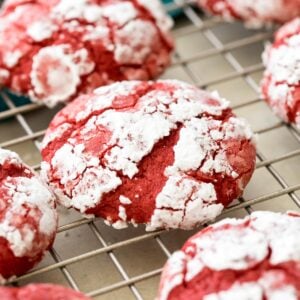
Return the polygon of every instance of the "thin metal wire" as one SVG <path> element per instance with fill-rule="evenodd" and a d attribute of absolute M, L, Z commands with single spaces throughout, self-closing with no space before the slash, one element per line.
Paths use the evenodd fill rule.
<path fill-rule="evenodd" d="M 39 268 L 24 275 L 17 277 L 19 278 L 14 278 L 10 279 L 8 283 L 13 283 L 18 282 L 22 280 L 31 278 L 37 275 L 43 274 L 57 269 L 62 268 L 67 266 L 87 259 L 96 256 L 100 254 L 112 252 L 114 250 L 130 245 L 155 238 L 155 237 L 166 231 L 162 230 L 154 233 L 149 233 L 117 243 L 111 245 L 107 245 L 99 249 L 94 250 L 90 251 L 78 256 L 63 260 L 61 260 L 55 263 L 45 267 Z"/>
<path fill-rule="evenodd" d="M 175 0 L 173 4 L 168 5 L 168 9 L 172 10 L 178 8 L 182 8 L 189 24 L 175 31 L 175 39 L 195 33 L 201 32 L 209 41 L 214 48 L 199 52 L 187 58 L 181 58 L 179 53 L 175 53 L 176 59 L 172 66 L 181 66 L 194 83 L 203 88 L 237 78 L 243 78 L 248 85 L 259 95 L 259 88 L 252 78 L 252 74 L 263 70 L 262 64 L 253 65 L 245 68 L 242 67 L 231 52 L 238 49 L 263 41 L 271 37 L 271 32 L 256 33 L 251 36 L 236 40 L 225 45 L 217 38 L 212 29 L 220 24 L 220 20 L 214 17 L 203 21 L 192 5 L 192 1 Z M 169 257 L 171 253 L 162 237 L 162 233 L 169 234 L 163 230 L 152 233 L 147 233 L 111 244 L 106 241 L 101 231 L 95 224 L 95 220 L 79 219 L 59 227 L 60 233 L 85 225 L 89 226 L 99 243 L 100 248 L 66 259 L 61 259 L 55 248 L 49 251 L 55 263 L 37 269 L 17 278 L 12 279 L 9 283 L 18 283 L 22 280 L 33 278 L 38 275 L 45 274 L 54 270 L 60 270 L 66 280 L 74 289 L 79 290 L 78 284 L 67 267 L 75 263 L 106 253 L 123 279 L 111 285 L 103 286 L 99 282 L 99 287 L 86 294 L 92 297 L 107 294 L 121 288 L 128 287 L 135 298 L 141 300 L 143 298 L 136 284 L 140 282 L 159 275 L 162 269 L 160 268 L 132 277 L 128 275 L 126 269 L 121 263 L 114 251 L 130 245 L 154 240 L 165 256 Z M 253 210 L 252 206 L 287 194 L 300 208 L 299 198 L 295 192 L 300 191 L 300 182 L 290 187 L 288 184 L 274 167 L 275 163 L 282 162 L 292 158 L 300 156 L 300 150 L 295 150 L 267 160 L 263 154 L 258 151 L 257 158 L 258 158 L 257 169 L 265 168 L 282 188 L 280 190 L 248 200 L 241 198 L 238 204 L 232 205 L 222 213 L 225 214 L 244 209 L 249 213 Z M 5 92 L 1 92 L 1 96 L 8 107 L 7 111 L 0 112 L 0 121 L 12 118 L 16 119 L 24 131 L 25 135 L 2 142 L 0 147 L 11 147 L 29 141 L 33 142 L 39 150 L 39 139 L 43 137 L 45 130 L 34 132 L 26 120 L 26 114 L 43 108 L 43 104 L 28 104 L 17 107 Z M 219 77 L 197 84 L 197 79 L 190 67 L 191 63 L 195 62 L 201 59 L 211 58 L 221 54 L 232 67 L 234 71 Z M 266 133 L 284 126 L 300 144 L 300 134 L 293 126 L 289 126 L 281 122 L 261 129 L 255 133 L 259 134 Z M 257 103 L 262 100 L 257 97 L 241 104 L 235 105 L 233 109 L 246 108 Z M 40 165 L 34 165 L 34 169 L 39 170 Z"/>
<path fill-rule="evenodd" d="M 253 78 L 249 76 L 251 70 L 261 71 L 263 68 L 260 69 L 260 65 L 248 67 L 249 68 L 243 68 L 234 56 L 230 52 L 226 52 L 224 55 L 225 59 L 230 63 L 237 73 L 244 77 L 245 80 L 252 89 L 258 94 L 260 93 L 260 89 L 257 85 Z M 210 41 L 215 47 L 221 51 L 224 47 L 215 34 L 209 29 L 205 29 L 203 32 L 204 34 Z M 278 172 L 270 165 L 266 165 L 266 168 L 284 189 L 288 189 L 288 184 Z M 189 12 L 193 17 L 190 17 L 191 21 L 195 23 L 195 27 L 198 24 L 202 24 L 202 21 L 194 11 L 190 9 Z M 296 205 L 300 206 L 300 200 L 298 196 L 292 191 L 290 195 Z M 248 213 L 252 210 L 250 206 L 251 205 L 247 205 L 247 201 L 242 200 L 242 204 L 246 209 Z M 257 156 L 261 161 L 265 161 L 265 157 L 257 150 Z M 226 79 L 231 76 L 227 76 L 226 78 Z M 289 126 L 286 127 L 290 130 Z M 234 74 L 233 72 L 233 77 L 235 77 Z M 193 21 L 196 19 L 198 21 Z"/>
<path fill-rule="evenodd" d="M 97 290 L 95 290 L 89 293 L 87 293 L 88 296 L 92 297 L 108 293 L 109 292 L 119 289 L 123 287 L 129 286 L 133 284 L 135 284 L 139 282 L 156 276 L 160 274 L 162 270 L 162 268 L 148 272 L 144 273 L 138 276 L 133 277 L 127 280 L 121 281 L 117 283 L 111 285 Z"/>
<path fill-rule="evenodd" d="M 200 52 L 194 55 L 187 58 L 183 58 L 173 63 L 173 66 L 181 65 L 187 63 L 191 63 L 200 59 L 207 58 L 218 55 L 222 54 L 227 53 L 236 49 L 243 47 L 259 42 L 263 41 L 272 36 L 270 32 L 265 32 L 267 33 L 259 33 L 255 35 L 248 37 L 244 38 L 240 40 L 229 43 L 225 45 L 220 45 L 218 49 L 214 48 Z"/>
<path fill-rule="evenodd" d="M 114 254 L 112 250 L 108 252 L 107 253 L 113 262 L 119 272 L 125 281 L 131 280 L 130 279 L 127 273 L 123 267 L 120 262 Z M 90 227 L 97 238 L 104 247 L 107 247 L 108 245 L 103 236 L 95 225 L 93 221 L 92 223 L 88 224 L 90 225 Z M 129 286 L 129 287 L 137 299 L 142 299 L 142 297 L 141 295 L 134 285 L 134 284 L 130 285 Z"/>
<path fill-rule="evenodd" d="M 15 116 L 18 122 L 27 134 L 29 136 L 35 135 L 33 133 L 33 132 L 25 118 L 22 114 L 18 113 Z M 67 269 L 63 267 L 61 269 L 62 274 L 63 274 L 67 281 L 73 289 L 79 291 L 79 288 L 75 280 Z M 15 104 L 13 102 L 6 94 L 1 94 L 2 98 L 5 102 L 9 108 L 13 109 L 15 108 Z M 52 257 L 55 262 L 59 262 L 59 256 L 55 249 L 52 249 L 49 251 Z M 40 151 L 40 146 L 38 141 L 34 140 L 34 144 L 38 151 Z"/>

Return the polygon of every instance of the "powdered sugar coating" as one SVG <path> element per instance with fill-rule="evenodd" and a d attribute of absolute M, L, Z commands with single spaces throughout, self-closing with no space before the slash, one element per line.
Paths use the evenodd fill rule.
<path fill-rule="evenodd" d="M 17 300 L 21 299 L 32 300 L 40 299 L 55 300 L 63 299 L 74 300 L 89 300 L 90 298 L 86 296 L 81 293 L 65 287 L 57 285 L 49 284 L 31 284 L 26 286 L 20 287 L 0 287 L 0 298 L 4 300 Z"/>
<path fill-rule="evenodd" d="M 153 82 L 121 82 L 97 89 L 93 94 L 82 96 L 59 113 L 51 123 L 42 146 L 42 174 L 58 195 L 62 204 L 76 209 L 85 214 L 100 216 L 118 228 L 123 227 L 128 223 L 146 223 L 148 231 L 160 228 L 180 228 L 189 229 L 198 224 L 214 219 L 234 198 L 239 196 L 250 178 L 255 164 L 255 148 L 252 140 L 253 134 L 244 120 L 238 119 L 231 112 L 228 102 L 217 95 L 208 93 L 182 82 L 169 80 Z"/>
<path fill-rule="evenodd" d="M 170 18 L 166 18 L 165 15 L 164 11 L 161 8 L 161 6 L 159 2 L 158 1 L 138 0 L 138 2 L 141 6 L 142 5 L 148 9 L 156 19 L 157 21 L 157 23 L 161 30 L 166 33 L 173 27 L 173 20 Z"/>
<path fill-rule="evenodd" d="M 264 74 L 264 78 L 262 82 L 262 91 L 265 98 L 276 114 L 282 118 L 286 122 L 295 123 L 300 129 L 300 101 L 299 94 L 300 90 L 299 86 L 300 82 L 300 19 L 295 19 L 295 20 L 287 24 L 280 29 L 275 36 L 275 40 L 273 45 L 268 45 L 264 53 L 263 58 L 266 69 Z"/>
<path fill-rule="evenodd" d="M 173 43 L 169 30 L 172 22 L 166 14 L 158 0 L 153 0 L 150 5 L 141 1 L 134 0 L 116 1 L 81 0 L 73 1 L 63 0 L 30 2 L 26 1 L 6 0 L 0 13 L 0 84 L 10 88 L 15 92 L 29 95 L 33 101 L 42 101 L 51 107 L 60 102 L 65 102 L 73 99 L 79 94 L 92 91 L 95 87 L 126 79 L 132 80 L 137 79 L 144 80 L 154 78 L 160 74 L 169 64 Z"/>
<path fill-rule="evenodd" d="M 18 155 L 8 150 L 0 149 L 0 248 L 2 255 L 0 265 L 0 274 L 5 278 L 15 275 L 19 275 L 25 272 L 42 258 L 44 252 L 51 246 L 56 232 L 57 224 L 57 214 L 55 208 L 55 200 L 54 196 L 45 185 L 28 167 L 23 164 Z"/>
<path fill-rule="evenodd" d="M 274 23 L 283 23 L 292 19 L 300 14 L 300 2 L 297 0 L 267 0 L 269 1 L 261 0 L 198 0 L 200 6 L 207 10 L 211 13 L 222 16 L 227 21 L 232 21 L 236 19 L 243 20 L 248 27 L 257 28 Z"/>
<path fill-rule="evenodd" d="M 245 300 L 262 300 L 287 299 L 296 300 L 300 299 L 300 242 L 298 238 L 300 231 L 300 215 L 294 214 L 282 214 L 270 212 L 256 212 L 242 220 L 227 219 L 210 226 L 189 239 L 181 250 L 174 253 L 167 263 L 163 271 L 158 299 L 163 300 L 179 299 L 230 300 L 234 299 Z"/>
<path fill-rule="evenodd" d="M 128 205 L 132 203 L 132 202 L 129 198 L 122 196 L 121 195 L 119 199 L 121 204 Z"/>
<path fill-rule="evenodd" d="M 278 300 L 282 299 L 293 300 L 299 300 L 299 292 L 293 285 L 287 284 L 282 285 L 282 282 L 285 282 L 285 276 L 284 272 L 278 271 L 269 271 L 264 273 L 257 281 L 244 283 L 240 283 L 234 284 L 229 290 L 218 292 L 220 293 L 209 294 L 202 299 L 205 300 L 230 300 L 234 299 L 245 300 L 261 300 L 265 299 Z"/>

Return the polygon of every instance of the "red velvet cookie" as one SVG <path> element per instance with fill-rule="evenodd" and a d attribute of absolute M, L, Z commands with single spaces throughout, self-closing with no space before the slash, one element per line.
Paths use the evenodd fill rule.
<path fill-rule="evenodd" d="M 198 0 L 200 6 L 209 12 L 213 14 L 222 16 L 226 21 L 241 20 L 249 27 L 256 28 L 274 23 L 284 23 L 300 15 L 300 0 Z"/>
<path fill-rule="evenodd" d="M 0 299 L 3 300 L 87 300 L 91 299 L 82 294 L 71 289 L 56 285 L 46 284 L 32 284 L 24 287 L 18 288 L 0 287 Z"/>
<path fill-rule="evenodd" d="M 300 214 L 293 213 L 284 214 L 269 212 L 255 212 L 251 216 L 241 220 L 233 219 L 226 219 L 206 228 L 188 240 L 180 251 L 175 252 L 168 261 L 164 268 L 161 280 L 158 300 L 275 300 L 300 300 Z"/>
<path fill-rule="evenodd" d="M 145 80 L 153 78 L 161 74 L 170 61 L 170 53 L 173 47 L 173 43 L 169 33 L 172 21 L 164 12 L 158 0 L 75 0 L 39 0 L 35 1 L 19 0 L 6 0 L 0 14 L 0 84 L 5 86 L 18 93 L 29 95 L 33 101 L 42 101 L 50 106 L 71 100 L 78 94 L 89 92 L 97 87 L 121 80 Z"/>
<path fill-rule="evenodd" d="M 42 174 L 57 194 L 61 204 L 77 209 L 84 214 L 99 216 L 105 219 L 116 228 L 124 227 L 128 223 L 147 223 L 148 230 L 160 228 L 179 228 L 190 229 L 196 225 L 213 219 L 234 199 L 240 196 L 251 176 L 255 165 L 255 147 L 252 140 L 253 134 L 245 121 L 237 118 L 232 112 L 227 101 L 218 97 L 215 93 L 208 93 L 190 85 L 177 81 L 168 80 L 153 82 L 121 82 L 97 89 L 91 94 L 80 97 L 57 114 L 47 131 L 42 150 Z"/>
<path fill-rule="evenodd" d="M 296 124 L 299 129 L 300 127 L 300 17 L 286 24 L 276 33 L 273 45 L 268 45 L 263 56 L 266 69 L 264 74 L 264 78 L 262 82 L 262 92 L 267 102 L 272 108 L 278 116 L 279 116 L 286 122 L 290 122 Z"/>
<path fill-rule="evenodd" d="M 30 269 L 41 260 L 45 251 L 51 247 L 56 233 L 57 225 L 57 215 L 55 207 L 55 200 L 54 196 L 35 174 L 29 168 L 23 164 L 18 155 L 8 150 L 0 149 L 0 281 L 2 281 L 16 275 L 22 275 Z"/>

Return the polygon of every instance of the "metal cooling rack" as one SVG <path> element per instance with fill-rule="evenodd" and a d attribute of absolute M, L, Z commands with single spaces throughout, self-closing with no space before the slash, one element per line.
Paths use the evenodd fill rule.
<path fill-rule="evenodd" d="M 257 168 L 253 178 L 246 190 L 243 198 L 236 201 L 225 211 L 220 218 L 231 216 L 241 217 L 255 210 L 265 210 L 280 211 L 293 210 L 300 211 L 300 133 L 292 126 L 288 126 L 279 120 L 259 97 L 259 84 L 263 68 L 260 57 L 265 41 L 271 38 L 272 31 L 255 31 L 247 30 L 240 24 L 224 24 L 219 19 L 205 17 L 188 1 L 178 1 L 168 6 L 168 10 L 181 8 L 184 14 L 176 19 L 174 31 L 177 47 L 172 67 L 165 73 L 164 78 L 175 78 L 184 80 L 209 90 L 217 90 L 225 97 L 232 101 L 232 105 L 237 115 L 247 118 L 258 136 Z M 143 226 L 117 231 L 103 224 L 102 219 L 90 220 L 83 219 L 78 213 L 60 208 L 60 229 L 53 248 L 37 268 L 25 275 L 11 281 L 10 284 L 21 285 L 32 282 L 48 282 L 67 285 L 96 299 L 154 299 L 162 266 L 171 253 L 180 247 L 195 231 L 189 232 L 176 230 L 145 233 Z M 50 120 L 57 110 L 50 110 L 41 105 L 25 103 L 2 90 L 0 104 L 0 146 L 16 151 L 29 164 L 38 170 L 40 161 L 39 144 Z"/>

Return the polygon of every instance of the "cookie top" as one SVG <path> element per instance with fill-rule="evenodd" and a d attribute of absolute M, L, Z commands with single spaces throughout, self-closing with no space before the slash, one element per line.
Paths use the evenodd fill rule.
<path fill-rule="evenodd" d="M 149 1 L 143 0 L 106 0 L 102 1 L 96 0 L 40 0 L 36 1 L 18 0 L 6 0 L 0 12 L 0 84 L 9 88 L 15 92 L 29 95 L 33 101 L 42 101 L 49 106 L 53 106 L 59 102 L 65 102 L 71 100 L 78 94 L 89 92 L 99 86 L 126 79 L 130 80 L 135 79 L 146 80 L 158 76 L 170 62 L 170 53 L 173 47 L 173 43 L 169 33 L 172 21 L 164 12 L 158 0 Z"/>
<path fill-rule="evenodd" d="M 0 149 L 0 279 L 8 278 L 14 275 L 21 275 L 29 269 L 42 258 L 44 251 L 50 247 L 55 237 L 57 226 L 57 215 L 55 207 L 55 197 L 46 186 L 20 159 L 18 155 L 8 150 Z"/>
<path fill-rule="evenodd" d="M 22 299 L 31 300 L 61 300 L 65 299 L 72 300 L 88 300 L 91 299 L 78 292 L 65 287 L 56 285 L 48 284 L 31 284 L 24 287 L 17 288 L 7 287 L 0 287 L 0 299 L 5 300 L 18 300 Z"/>
<path fill-rule="evenodd" d="M 274 44 L 267 46 L 263 56 L 264 64 L 266 68 L 262 84 L 262 93 L 268 104 L 270 105 L 277 115 L 281 117 L 284 121 L 296 124 L 300 129 L 300 18 L 298 18 L 279 29 L 275 36 Z"/>
<path fill-rule="evenodd" d="M 211 300 L 272 300 L 277 299 L 300 300 L 300 215 L 296 213 L 284 214 L 269 212 L 256 212 L 244 219 L 226 219 L 206 228 L 188 240 L 180 251 L 175 252 L 168 261 L 164 268 L 160 285 L 158 300 L 184 299 Z"/>
<path fill-rule="evenodd" d="M 300 14 L 300 4 L 299 0 L 267 0 L 269 1 L 261 0 L 198 0 L 200 6 L 210 12 L 210 13 L 222 16 L 227 21 L 240 20 L 244 21 L 247 27 L 257 28 L 274 23 L 283 23 L 292 19 Z"/>
<path fill-rule="evenodd" d="M 91 94 L 80 97 L 57 114 L 47 130 L 42 149 L 42 175 L 55 191 L 62 205 L 74 208 L 85 214 L 103 217 L 117 228 L 125 227 L 127 223 L 146 223 L 149 230 L 162 227 L 169 228 L 191 228 L 196 225 L 215 218 L 227 204 L 239 196 L 252 175 L 255 163 L 255 147 L 252 140 L 253 134 L 246 122 L 234 116 L 227 101 L 221 98 L 215 93 L 208 93 L 188 84 L 173 80 L 163 80 L 155 82 L 143 82 L 137 81 L 116 83 L 96 90 Z"/>

